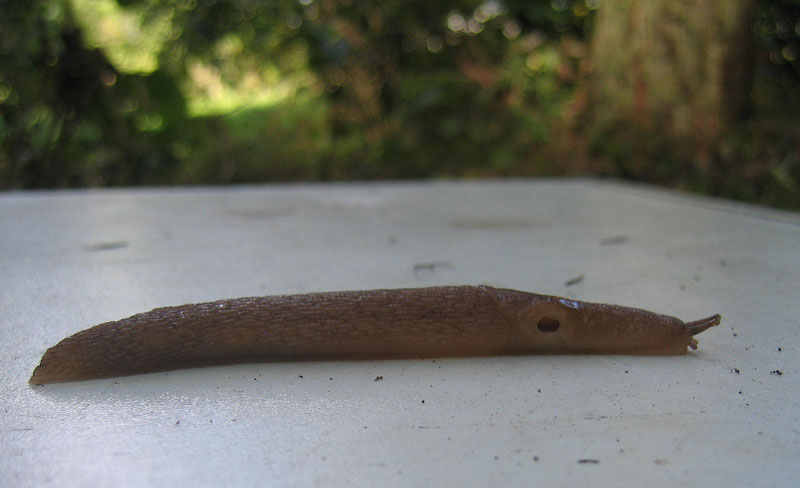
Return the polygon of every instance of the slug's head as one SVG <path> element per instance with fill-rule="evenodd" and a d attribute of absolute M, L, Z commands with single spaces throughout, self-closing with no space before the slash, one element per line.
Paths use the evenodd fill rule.
<path fill-rule="evenodd" d="M 525 333 L 539 348 L 556 352 L 647 354 L 663 355 L 684 354 L 688 347 L 696 348 L 697 343 L 693 336 L 720 322 L 720 315 L 693 322 L 685 323 L 677 318 L 628 307 L 574 301 L 556 297 L 541 297 L 522 309 L 520 321 Z"/>

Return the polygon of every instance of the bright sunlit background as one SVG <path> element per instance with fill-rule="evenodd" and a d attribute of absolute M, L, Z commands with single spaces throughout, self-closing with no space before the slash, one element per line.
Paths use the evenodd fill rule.
<path fill-rule="evenodd" d="M 650 1 L 554 0 L 548 3 L 514 0 L 430 2 L 342 0 L 69 0 L 0 1 L 0 188 L 25 188 L 407 178 L 604 175 L 793 209 L 800 208 L 800 8 L 798 0 L 654 0 Z"/>

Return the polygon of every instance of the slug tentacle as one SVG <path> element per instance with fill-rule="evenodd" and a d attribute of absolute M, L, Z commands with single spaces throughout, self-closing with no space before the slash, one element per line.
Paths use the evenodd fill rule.
<path fill-rule="evenodd" d="M 720 323 L 720 315 L 688 323 L 675 318 L 629 307 L 581 302 L 550 296 L 483 286 L 445 286 L 441 287 L 334 292 L 242 298 L 156 309 L 117 321 L 104 323 L 70 336 L 47 350 L 29 382 L 35 384 L 76 381 L 211 365 L 261 361 L 410 358 L 515 354 L 595 353 L 677 355 L 697 346 L 692 336 Z"/>
<path fill-rule="evenodd" d="M 721 321 L 721 314 L 716 314 L 710 317 L 686 323 L 687 328 L 692 335 L 696 335 L 706 330 L 711 327 L 719 325 Z"/>

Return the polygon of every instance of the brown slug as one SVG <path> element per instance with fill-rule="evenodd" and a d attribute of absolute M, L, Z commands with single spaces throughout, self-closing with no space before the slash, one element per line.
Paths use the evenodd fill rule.
<path fill-rule="evenodd" d="M 483 286 L 445 286 L 441 287 L 333 292 L 242 298 L 161 308 L 117 321 L 104 323 L 69 336 L 47 351 L 30 379 L 31 384 L 78 381 L 209 365 L 257 361 L 409 358 L 542 353 L 602 353 L 668 355 L 684 354 L 688 347 L 697 348 L 693 336 L 720 323 L 720 315 L 688 323 L 675 318 L 629 307 L 581 302 L 557 297 Z"/>

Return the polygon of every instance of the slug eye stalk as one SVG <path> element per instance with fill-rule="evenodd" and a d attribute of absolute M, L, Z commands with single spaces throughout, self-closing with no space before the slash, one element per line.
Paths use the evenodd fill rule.
<path fill-rule="evenodd" d="M 721 321 L 721 314 L 716 314 L 710 317 L 686 323 L 686 327 L 690 334 L 693 336 L 701 333 L 709 328 L 719 325 Z M 698 346 L 698 342 L 691 336 L 687 345 L 693 350 L 696 350 Z"/>
<path fill-rule="evenodd" d="M 721 314 L 716 314 L 710 317 L 686 323 L 686 326 L 692 336 L 696 335 L 706 330 L 711 327 L 719 325 L 721 321 Z"/>

